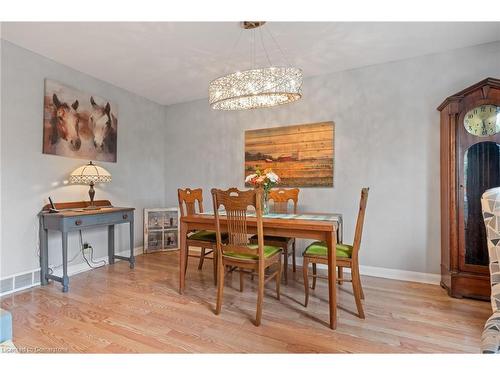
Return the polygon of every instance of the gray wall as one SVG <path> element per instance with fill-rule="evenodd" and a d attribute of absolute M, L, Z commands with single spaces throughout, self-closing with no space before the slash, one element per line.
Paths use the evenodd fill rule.
<path fill-rule="evenodd" d="M 3 124 L 2 117 L 2 104 L 1 106 L 2 100 L 2 75 L 3 77 L 2 70 L 2 57 L 1 59 L 3 47 L 3 43 L 1 43 L 2 29 L 3 25 L 0 21 L 0 263 L 2 263 L 1 259 L 2 237 L 2 211 L 3 213 L 2 206 L 2 171 L 1 173 L 2 167 L 1 163 L 2 155 L 2 128 L 3 130 L 2 122 Z M 0 276 L 2 275 L 1 264 L 0 265 Z"/>
<path fill-rule="evenodd" d="M 96 186 L 96 199 L 109 199 L 113 204 L 136 207 L 135 246 L 142 246 L 142 208 L 164 206 L 164 149 L 165 107 L 59 64 L 2 40 L 1 59 L 1 89 L 4 94 L 1 99 L 1 221 L 0 276 L 3 277 L 38 268 L 37 243 L 38 229 L 37 214 L 50 194 L 56 201 L 87 200 L 88 187 L 64 184 L 72 170 L 89 161 L 42 154 L 44 78 L 50 78 L 87 92 L 109 99 L 117 104 L 119 109 L 118 138 L 118 163 L 98 163 L 112 173 L 113 182 Z M 84 232 L 84 240 L 94 246 L 96 257 L 104 256 L 106 252 L 106 232 L 104 228 Z M 50 264 L 60 264 L 60 238 L 52 234 L 49 240 Z M 127 226 L 121 225 L 117 230 L 117 252 L 128 248 Z M 79 250 L 78 237 L 74 235 L 69 238 L 70 258 Z M 82 262 L 81 257 L 73 263 Z"/>
<path fill-rule="evenodd" d="M 174 204 L 176 200 L 176 189 L 181 186 L 202 187 L 205 193 L 206 207 L 211 207 L 209 188 L 237 186 L 243 189 L 244 130 L 332 120 L 336 123 L 334 188 L 310 188 L 301 190 L 301 209 L 308 211 L 336 211 L 345 214 L 345 239 L 352 242 L 360 188 L 367 185 L 371 188 L 367 211 L 361 258 L 361 263 L 365 265 L 438 274 L 440 259 L 439 136 L 439 117 L 436 108 L 446 97 L 488 76 L 500 77 L 500 42 L 485 45 L 306 79 L 303 86 L 304 94 L 302 101 L 277 108 L 238 112 L 218 112 L 210 109 L 206 99 L 167 107 L 166 180 L 166 204 Z"/>
<path fill-rule="evenodd" d="M 176 189 L 180 186 L 202 186 L 205 191 L 206 208 L 210 208 L 209 188 L 216 187 L 243 186 L 244 130 L 294 124 L 332 120 L 336 122 L 335 159 L 335 187 L 331 189 L 302 189 L 301 209 L 309 211 L 339 211 L 345 214 L 345 239 L 352 241 L 359 189 L 363 186 L 371 186 L 361 260 L 364 265 L 432 273 L 439 273 L 439 117 L 435 108 L 447 96 L 487 76 L 500 77 L 500 43 L 496 43 L 307 79 L 304 83 L 304 98 L 299 102 L 278 108 L 239 112 L 218 112 L 210 110 L 206 100 L 164 107 L 3 41 L 1 47 L 1 176 L 0 277 L 39 268 L 36 215 L 49 194 L 61 201 L 87 199 L 87 187 L 64 184 L 70 171 L 87 161 L 41 154 L 44 78 L 51 78 L 116 102 L 119 108 L 118 163 L 100 163 L 113 174 L 113 183 L 97 186 L 97 198 L 109 199 L 116 205 L 136 206 L 136 246 L 142 245 L 142 207 L 176 205 Z M 105 230 L 85 231 L 85 240 L 94 245 L 97 257 L 105 255 Z M 52 235 L 50 239 L 51 264 L 60 263 L 60 239 Z M 118 251 L 126 249 L 128 244 L 125 227 L 118 229 L 117 242 Z M 78 239 L 74 235 L 70 239 L 70 257 L 78 252 Z"/>

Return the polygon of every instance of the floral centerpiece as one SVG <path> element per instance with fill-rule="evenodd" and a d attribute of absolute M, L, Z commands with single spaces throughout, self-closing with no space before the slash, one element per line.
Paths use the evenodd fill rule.
<path fill-rule="evenodd" d="M 255 173 L 248 175 L 245 179 L 245 183 L 249 183 L 255 187 L 262 187 L 264 192 L 263 197 L 263 210 L 265 214 L 269 213 L 268 198 L 269 191 L 273 187 L 280 182 L 280 177 L 269 168 L 262 171 L 256 168 Z"/>

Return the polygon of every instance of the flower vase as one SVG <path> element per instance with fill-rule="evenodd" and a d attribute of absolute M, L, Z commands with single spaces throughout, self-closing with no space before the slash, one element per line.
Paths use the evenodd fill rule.
<path fill-rule="evenodd" d="M 262 207 L 263 215 L 269 214 L 269 206 L 268 195 L 268 191 L 265 189 L 264 189 L 262 197 Z"/>

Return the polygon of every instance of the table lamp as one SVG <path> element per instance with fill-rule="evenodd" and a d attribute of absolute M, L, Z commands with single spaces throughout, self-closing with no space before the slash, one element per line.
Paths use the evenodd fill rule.
<path fill-rule="evenodd" d="M 85 208 L 87 210 L 96 210 L 101 208 L 94 206 L 94 197 L 95 195 L 94 184 L 97 183 L 111 182 L 111 175 L 108 171 L 103 168 L 93 164 L 91 160 L 87 165 L 82 166 L 74 170 L 70 175 L 69 179 L 70 183 L 85 184 L 90 186 L 89 191 L 90 205 Z"/>

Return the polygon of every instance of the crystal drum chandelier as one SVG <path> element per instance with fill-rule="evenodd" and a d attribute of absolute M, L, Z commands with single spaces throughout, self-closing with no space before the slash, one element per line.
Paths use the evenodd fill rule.
<path fill-rule="evenodd" d="M 271 67 L 257 68 L 236 72 L 216 79 L 209 84 L 209 103 L 213 109 L 226 110 L 233 110 L 250 109 L 275 106 L 292 102 L 301 98 L 302 94 L 301 89 L 303 76 L 301 69 L 288 66 L 272 66 L 261 36 L 262 44 L 268 60 Z M 262 26 L 265 22 L 242 22 L 242 28 L 247 29 L 254 29 Z M 276 44 L 284 57 L 284 55 L 278 44 Z M 270 34 L 275 42 L 274 37 Z"/>

